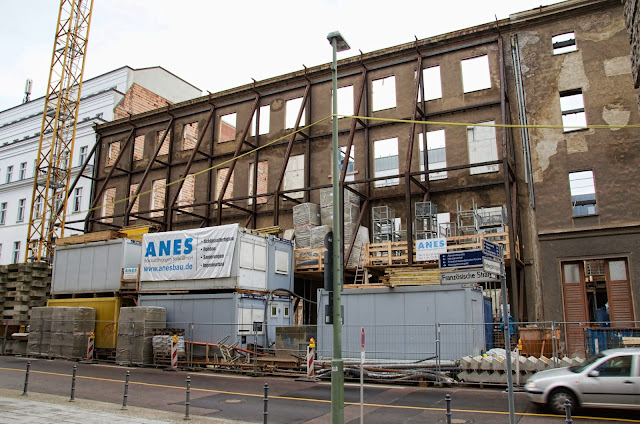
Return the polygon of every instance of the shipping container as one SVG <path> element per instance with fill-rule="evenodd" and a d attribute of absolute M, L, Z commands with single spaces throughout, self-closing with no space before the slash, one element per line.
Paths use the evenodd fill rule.
<path fill-rule="evenodd" d="M 83 298 L 61 299 L 49 299 L 46 306 L 87 307 L 94 308 L 96 312 L 95 337 L 95 348 L 116 349 L 117 327 L 122 299 L 118 297 L 105 297 L 103 298 Z"/>
<path fill-rule="evenodd" d="M 121 275 L 124 268 L 136 268 L 140 265 L 141 249 L 141 242 L 123 238 L 113 240 L 62 246 L 57 247 L 55 252 L 53 265 L 51 294 L 66 294 L 112 292 L 119 292 L 121 285 Z"/>

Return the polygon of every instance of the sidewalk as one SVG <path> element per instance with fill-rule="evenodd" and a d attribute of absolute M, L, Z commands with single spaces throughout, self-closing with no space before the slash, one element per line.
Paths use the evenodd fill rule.
<path fill-rule="evenodd" d="M 119 424 L 131 423 L 138 424 L 184 423 L 183 415 L 170 412 L 128 406 L 126 411 L 121 411 L 121 405 L 117 405 L 108 403 L 79 399 L 72 403 L 66 397 L 37 393 L 30 393 L 26 396 L 21 396 L 22 391 L 0 389 L 0 424 L 23 424 L 30 423 L 53 424 L 84 424 L 88 423 Z M 191 415 L 189 423 L 208 424 L 249 424 L 244 422 Z"/>

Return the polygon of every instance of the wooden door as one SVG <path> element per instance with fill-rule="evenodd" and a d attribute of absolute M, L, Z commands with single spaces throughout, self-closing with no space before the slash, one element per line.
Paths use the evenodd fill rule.
<path fill-rule="evenodd" d="M 634 322 L 633 303 L 627 261 L 625 258 L 605 260 L 605 271 L 611 327 L 622 328 L 634 327 Z"/>
<path fill-rule="evenodd" d="M 586 295 L 584 275 L 584 264 L 581 260 L 577 262 L 566 262 L 562 263 L 563 294 L 564 296 L 564 316 L 567 323 L 565 327 L 567 347 L 567 352 L 570 356 L 579 355 L 584 357 L 585 351 L 585 345 L 584 332 L 585 324 L 588 320 Z"/>

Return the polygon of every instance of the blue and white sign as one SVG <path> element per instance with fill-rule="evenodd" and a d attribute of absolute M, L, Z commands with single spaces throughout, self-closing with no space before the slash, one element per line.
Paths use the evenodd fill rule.
<path fill-rule="evenodd" d="M 142 250 L 143 255 L 140 281 L 155 281 L 221 278 L 229 277 L 238 233 L 238 224 L 189 230 L 144 234 Z"/>
<path fill-rule="evenodd" d="M 482 251 L 485 256 L 489 256 L 495 258 L 501 259 L 502 257 L 502 251 L 501 246 L 495 243 L 489 241 L 483 238 L 482 243 Z"/>
<path fill-rule="evenodd" d="M 440 253 L 439 264 L 440 269 L 467 268 L 476 267 L 481 267 L 483 264 L 482 260 L 483 256 L 483 252 L 480 250 L 466 250 L 468 251 L 452 252 L 441 254 Z"/>
<path fill-rule="evenodd" d="M 447 242 L 446 238 L 436 238 L 432 239 L 416 240 L 416 261 L 435 261 L 439 259 L 439 255 L 447 252 Z"/>

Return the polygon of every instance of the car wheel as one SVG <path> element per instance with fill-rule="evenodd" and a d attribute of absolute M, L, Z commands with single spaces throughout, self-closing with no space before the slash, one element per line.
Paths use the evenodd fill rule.
<path fill-rule="evenodd" d="M 565 405 L 565 400 L 569 400 L 571 407 L 571 411 L 575 410 L 577 404 L 575 395 L 568 389 L 561 388 L 553 391 L 550 395 L 548 401 L 548 405 L 551 410 L 556 414 L 563 415 L 566 413 L 564 403 Z"/>

